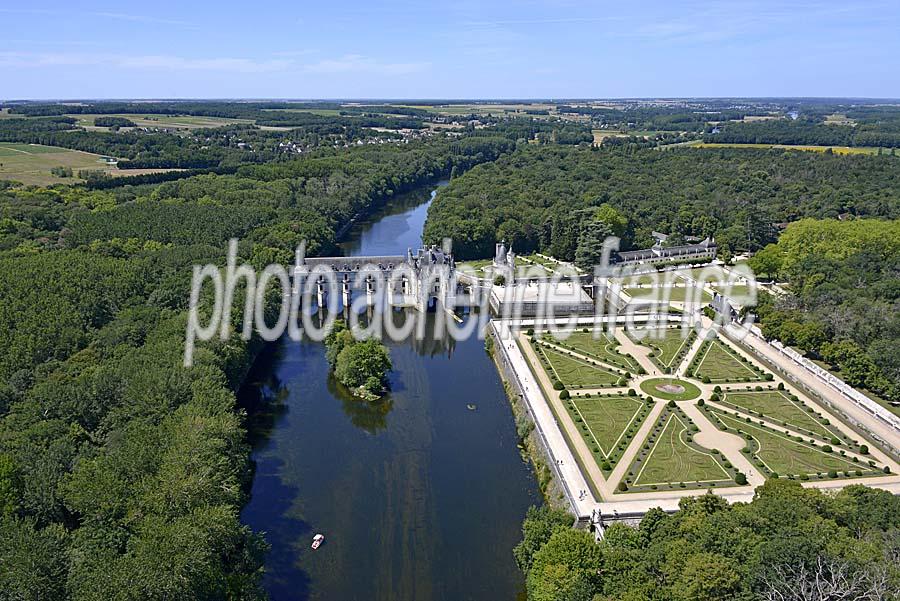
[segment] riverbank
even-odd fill
[[[338,599],[455,601],[462,598],[478,601],[514,600],[525,586],[511,551],[521,538],[521,523],[529,506],[541,503],[541,494],[530,464],[523,460],[502,381],[485,353],[482,339],[414,338],[388,344],[394,368],[388,377],[389,391],[379,402],[354,399],[330,376],[323,343],[282,340],[276,352],[262,356],[244,393],[270,400],[274,409],[252,434],[255,474],[250,501],[242,512],[242,522],[265,534],[271,546],[263,583],[271,599]],[[424,189],[413,200],[395,199],[402,209],[387,208],[373,221],[352,230],[342,247],[347,255],[393,254],[418,245],[432,192]],[[326,534],[326,542],[316,553],[309,550],[309,540],[317,531]],[[490,545],[472,545],[474,540],[491,540]]]
[[[509,366],[500,359],[497,350],[497,345],[501,344],[493,328],[488,328],[488,334],[485,340],[485,351],[491,358],[503,383],[504,390],[514,417],[517,435],[520,443],[519,447],[524,459],[531,465],[544,501],[551,506],[572,512],[572,508],[568,500],[557,470],[550,466],[557,465],[547,444],[536,427],[535,419],[521,389],[519,382]]]

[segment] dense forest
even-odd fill
[[[867,113],[855,125],[826,123],[821,118],[811,117],[795,119],[775,119],[751,122],[729,123],[725,125],[716,133],[706,133],[703,141],[721,143],[749,143],[873,147],[900,148],[900,111],[879,113],[877,117]]]
[[[787,339],[887,397],[897,394],[897,221],[800,221],[778,238],[780,224],[804,218],[899,218],[896,157],[831,156],[775,151],[640,149],[637,142],[592,149],[589,125],[539,118],[458,119],[459,131],[414,140],[371,129],[379,123],[423,123],[429,112],[416,107],[316,105],[334,116],[289,111],[290,103],[193,103],[26,104],[13,106],[14,117],[0,119],[0,141],[53,144],[124,158],[129,166],[181,166],[189,171],[40,188],[0,182],[0,461],[0,599],[262,599],[259,583],[266,541],[239,522],[251,472],[244,419],[234,395],[262,344],[233,337],[199,346],[191,369],[182,366],[191,265],[223,261],[228,238],[240,237],[239,258],[256,266],[293,260],[295,246],[306,240],[308,254],[332,254],[340,231],[356,216],[390,201],[395,195],[442,177],[453,177],[434,202],[425,230],[429,242],[451,235],[458,257],[489,257],[496,239],[505,237],[519,251],[537,250],[589,263],[601,237],[614,232],[629,246],[649,245],[651,230],[669,231],[674,242],[690,235],[715,235],[725,254],[758,249],[759,269],[787,280],[792,296],[759,310],[764,329]],[[898,508],[894,497],[857,486],[830,497],[778,481],[764,485],[753,504],[727,507],[713,496],[687,501],[674,517],[652,511],[637,530],[613,526],[601,546],[570,526],[572,518],[544,510],[529,513],[523,544],[515,551],[532,599],[745,599],[787,580],[803,583],[820,564],[859,587],[876,581],[897,590]],[[182,132],[85,131],[68,114],[139,115],[149,113],[254,119],[258,122]],[[339,377],[352,385],[367,384],[370,367],[389,369],[389,358],[373,346],[345,356]],[[295,129],[274,132],[259,128],[260,118]],[[101,127],[131,127],[118,117],[100,117]],[[287,141],[303,145],[303,156],[278,150]],[[850,319],[843,324],[828,317],[833,311]],[[376,135],[386,143],[355,144]]]
[[[440,138],[406,145],[364,146],[271,165],[245,166],[232,175],[201,175],[159,185],[125,186],[106,191],[64,185],[49,189],[0,185],[0,311],[0,507],[0,599],[250,599],[263,596],[258,586],[266,542],[240,523],[238,513],[246,498],[250,472],[246,432],[234,395],[261,344],[236,338],[205,344],[195,352],[193,368],[183,368],[184,335],[192,265],[223,261],[225,240],[241,236],[240,257],[256,265],[292,261],[295,245],[307,239],[309,253],[332,251],[337,232],[354,216],[413,186],[461,172],[514,146],[506,137]]]
[[[118,158],[118,169],[159,169],[166,168],[192,170],[215,169],[220,171],[244,164],[258,164],[295,158],[297,154],[323,149],[339,149],[367,142],[380,143],[406,140],[397,130],[421,130],[425,127],[421,121],[411,123],[393,116],[377,115],[349,110],[348,116],[325,116],[309,112],[275,113],[261,109],[248,113],[243,109],[219,110],[214,103],[204,109],[192,109],[190,104],[173,103],[161,105],[91,105],[84,107],[65,107],[79,110],[65,113],[77,114],[87,109],[108,110],[127,108],[130,112],[146,114],[153,109],[164,115],[173,113],[174,107],[186,109],[190,115],[212,116],[235,115],[255,120],[211,128],[199,128],[192,131],[174,132],[161,123],[151,127],[135,127],[134,121],[121,117],[95,117],[94,126],[109,128],[106,132],[81,128],[74,117],[52,114],[62,109],[57,105],[15,105],[11,110],[48,116],[0,119],[0,141],[63,147]],[[462,140],[472,137],[491,138],[503,137],[513,142],[532,141],[539,144],[587,144],[593,141],[591,130],[584,125],[558,119],[548,120],[520,117],[492,120],[477,127],[468,120],[452,133]],[[103,181],[99,187],[111,187],[116,182]]]
[[[777,238],[777,224],[805,217],[827,218],[845,214],[890,218],[900,218],[900,161],[897,157],[827,156],[801,152],[734,149],[651,149],[632,151],[626,148],[538,147],[529,146],[475,169],[440,191],[429,213],[424,236],[430,243],[448,235],[453,238],[455,251],[460,258],[479,258],[491,256],[495,239],[505,239],[521,252],[536,250],[574,261],[580,240],[597,220],[597,210],[607,203],[627,218],[627,226],[620,232],[626,246],[649,247],[653,230],[674,234],[673,241],[686,236],[714,236],[724,254],[758,250]]]
[[[885,601],[900,596],[900,499],[888,492],[851,485],[835,495],[801,487],[798,483],[785,480],[770,480],[757,489],[752,503],[729,504],[713,494],[681,500],[679,511],[669,516],[657,508],[649,511],[636,529],[620,523],[611,525],[598,545],[589,532],[571,529],[571,515],[547,508],[531,509],[523,525],[524,538],[515,551],[517,562],[526,574],[529,601],[791,601],[822,600]]]
[[[764,335],[797,347],[815,359],[822,360],[838,370],[841,377],[851,385],[867,389],[893,402],[900,402],[900,291],[900,222],[864,219],[848,221],[807,219],[790,224],[776,243],[766,247],[751,259],[750,265],[759,274],[777,277],[788,284],[789,295],[775,299],[765,294],[757,310]]]

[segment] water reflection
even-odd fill
[[[444,314],[425,314],[427,336],[388,343],[394,368],[389,376],[390,394],[377,404],[351,398],[331,377],[321,342],[283,340],[258,361],[239,399],[251,411],[256,471],[250,500],[240,517],[255,530],[264,531],[271,548],[263,584],[272,599],[390,601],[511,601],[522,589],[522,579],[510,552],[520,536],[520,522],[528,505],[540,500],[535,480],[518,453],[514,423],[499,379],[478,338],[457,342],[446,336],[434,336],[433,322]],[[420,235],[426,207],[419,206],[380,229],[381,220],[369,226],[361,252],[395,252],[398,240],[407,245],[403,227]],[[308,547],[314,533],[324,532],[327,542],[316,552]],[[403,319],[399,311],[390,318]]]
[[[387,427],[387,417],[393,406],[393,402],[390,392],[377,401],[368,401],[355,396],[331,374],[328,379],[328,391],[336,398],[340,400],[343,411],[349,418],[353,425],[371,434],[376,434]]]

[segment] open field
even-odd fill
[[[337,109],[325,109],[303,108],[290,108],[286,109],[261,109],[265,112],[277,112],[300,113],[308,113],[323,116],[340,116],[341,111]]]
[[[129,119],[138,126],[147,127],[177,129],[185,129],[213,128],[238,123],[254,123],[250,119],[235,119],[200,116],[178,115],[134,114],[70,114],[69,116],[77,119],[77,125],[90,130],[107,130],[108,128],[94,126],[94,120],[99,117],[119,117]]]
[[[625,433],[631,426],[638,427],[646,413],[645,405],[636,397],[617,396],[613,397],[585,398],[572,399],[569,403],[570,412],[592,452],[596,447],[605,459],[613,458],[615,448],[624,438]],[[586,428],[582,428],[582,423]]]
[[[684,482],[730,482],[731,478],[727,471],[722,467],[712,454],[699,451],[687,442],[688,428],[676,414],[672,413],[668,415],[664,429],[652,447],[649,456],[645,459],[636,475],[634,484],[638,486],[666,484]]]
[[[741,284],[736,284],[729,286],[725,285],[712,287],[715,291],[727,297],[733,304],[742,305],[748,304],[753,305],[756,301],[762,292],[761,288],[757,286],[752,295],[749,286]]]
[[[617,130],[609,130],[593,129],[592,132],[593,137],[593,141],[596,145],[602,143],[605,138],[612,137],[626,137],[632,134],[622,132]]]
[[[576,331],[571,333],[567,338],[559,340],[551,337],[550,340],[561,346],[567,347],[595,358],[602,362],[624,369],[631,373],[637,372],[639,365],[631,356],[615,351],[619,344],[613,337],[605,333],[601,333],[599,338],[595,338],[593,332]]]
[[[856,125],[856,121],[847,117],[846,115],[842,114],[835,113],[830,115],[826,116],[824,123],[828,125],[849,125],[854,126]]]
[[[652,330],[648,331],[647,336],[635,342],[654,350],[650,359],[661,368],[674,368],[681,355],[689,349],[696,335],[692,329],[686,334],[680,327]]]
[[[459,269],[465,268],[476,272],[476,276],[483,277],[484,275],[484,268],[492,265],[493,261],[492,259],[478,259],[476,260],[468,260],[458,265]]]
[[[760,381],[765,379],[765,374],[754,366],[744,361],[742,357],[719,340],[714,340],[705,342],[691,366],[694,377],[703,378],[709,377],[709,381],[717,383],[749,381]]]
[[[509,104],[475,103],[473,104],[431,105],[407,105],[413,108],[418,108],[439,114],[452,115],[467,115],[471,114],[482,115],[513,115],[530,116],[538,118],[548,116],[544,115],[527,115],[526,110],[545,110],[556,109],[554,104]]]
[[[684,303],[688,301],[693,302],[707,303],[712,300],[712,296],[705,290],[699,290],[694,286],[661,286],[654,288],[625,288],[623,291],[633,298],[644,300],[651,300]]]
[[[616,386],[620,376],[617,374],[590,364],[578,358],[569,356],[555,350],[548,348],[544,345],[539,345],[539,350],[546,363],[545,367],[552,379],[560,381],[566,388],[598,388]]]
[[[799,442],[773,430],[754,423],[749,423],[712,409],[711,413],[718,421],[729,429],[737,431],[755,445],[751,445],[752,452],[766,468],[780,475],[813,475],[832,471],[843,472],[859,470],[866,472],[873,472],[868,466],[842,457],[838,454],[825,452],[822,448]]]
[[[723,281],[727,281],[728,277],[723,268],[719,265],[709,265],[701,267],[684,267],[674,271],[678,276],[685,277],[695,280],[699,280],[702,275],[704,282]]]
[[[113,177],[130,176],[169,171],[171,169],[148,169],[120,170],[115,166],[104,164],[99,155],[57,147],[12,143],[0,143],[0,179],[7,179],[20,182],[27,185],[48,185],[58,183],[74,183],[82,181],[77,176],[79,170],[103,171]],[[61,178],[51,174],[50,170],[55,167],[67,167],[73,169],[73,177]]]
[[[872,155],[877,154],[879,149],[876,147],[857,147],[835,146],[799,145],[769,144],[740,144],[718,143],[707,143],[699,142],[697,143],[691,143],[686,145],[695,148],[728,148],[761,149],[778,149],[804,151],[824,152],[830,148],[834,154],[846,155],[851,154],[865,154]]]
[[[572,265],[568,263],[564,264],[537,254],[533,254],[517,258],[521,259],[525,259],[518,264],[531,264],[538,265],[544,268],[549,273],[559,273],[565,275],[575,275],[580,271]]]
[[[777,390],[768,390],[759,392],[754,391],[738,392],[729,391],[725,393],[723,401],[738,408],[754,412],[774,421],[783,423],[788,427],[815,434],[828,439],[842,436],[839,430],[832,431],[811,413],[811,409],[801,402],[792,400],[787,393]]]

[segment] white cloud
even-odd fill
[[[295,62],[284,59],[262,60],[226,57],[214,58],[191,58],[163,55],[137,55],[133,56],[113,54],[54,53],[0,52],[0,66],[29,68],[61,66],[99,66],[131,69],[190,70],[223,71],[245,73],[281,71],[292,67]]]
[[[357,54],[349,54],[336,59],[326,59],[304,66],[305,71],[315,73],[335,74],[340,73],[372,73],[390,75],[403,75],[423,71],[429,67],[431,63],[421,62],[382,62],[370,57]]]
[[[136,14],[109,12],[94,12],[94,16],[117,20],[146,23],[172,25],[182,27],[195,27],[192,23],[180,20],[168,19],[149,16]]]
[[[261,59],[238,57],[193,58],[170,55],[122,55],[114,53],[38,52],[0,51],[0,67],[19,68],[33,68],[67,66],[90,66],[140,70],[197,71],[216,71],[238,73],[258,73],[296,71],[326,74],[356,74],[363,73],[389,75],[404,75],[424,71],[431,63],[421,62],[386,62],[358,54],[348,54],[339,58],[323,59],[316,62],[306,63],[300,61],[299,57],[317,52],[312,51],[280,52],[270,58]]]

